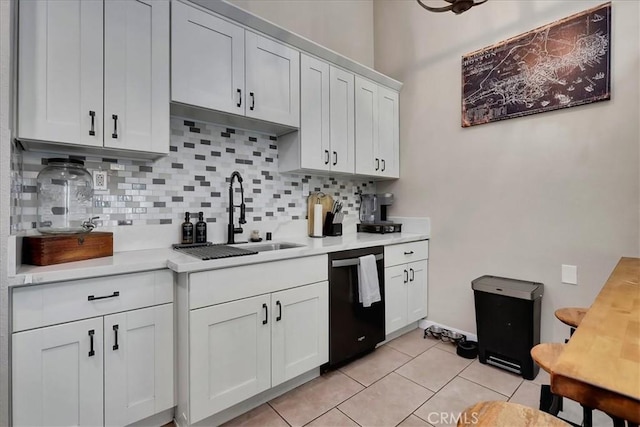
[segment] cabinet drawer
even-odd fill
[[[328,280],[328,255],[318,255],[309,257],[297,258],[265,263],[254,264],[195,273],[191,273],[189,277],[189,309],[194,309],[277,291],[307,284]]]
[[[417,260],[428,259],[428,240],[385,246],[384,250],[385,260],[385,267],[407,263]]]
[[[167,269],[155,271],[105,277],[18,288],[13,290],[13,318],[13,332],[98,316],[166,303],[173,302],[173,272]]]

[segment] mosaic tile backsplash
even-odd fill
[[[359,204],[358,192],[375,192],[375,182],[344,177],[285,174],[278,173],[278,149],[276,137],[249,131],[233,129],[213,124],[172,117],[170,155],[155,161],[133,160],[71,156],[85,161],[85,166],[89,171],[103,170],[108,172],[108,190],[94,191],[94,216],[99,216],[98,226],[165,224],[182,224],[186,210],[193,214],[203,211],[207,222],[227,223],[229,177],[234,170],[239,171],[243,178],[247,222],[300,220],[307,218],[307,191],[323,191],[343,201],[345,214],[357,215]],[[36,176],[50,157],[62,157],[54,154],[22,151],[15,149],[12,156],[12,204],[11,229],[13,234],[36,227],[37,213]],[[239,186],[235,184],[235,203],[239,204]],[[112,170],[112,164],[120,165],[121,170]]]

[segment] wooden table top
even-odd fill
[[[551,388],[554,393],[564,396],[588,406],[636,423],[640,423],[640,258],[621,258],[604,286],[559,357],[551,373]]]

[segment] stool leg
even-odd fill
[[[592,427],[592,409],[584,406],[582,406],[583,410],[583,427]]]
[[[611,419],[612,417],[613,425],[615,427],[625,427],[626,425],[625,421],[623,419],[610,415]]]
[[[558,395],[552,393],[549,385],[542,385],[541,387],[539,409],[552,415],[557,416],[562,408],[562,397]]]

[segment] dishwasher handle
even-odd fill
[[[356,266],[359,264],[359,258],[348,258],[350,259],[332,260],[331,263],[331,267],[334,268]],[[382,255],[384,254],[376,254],[375,257],[376,261],[382,260],[384,256]]]

